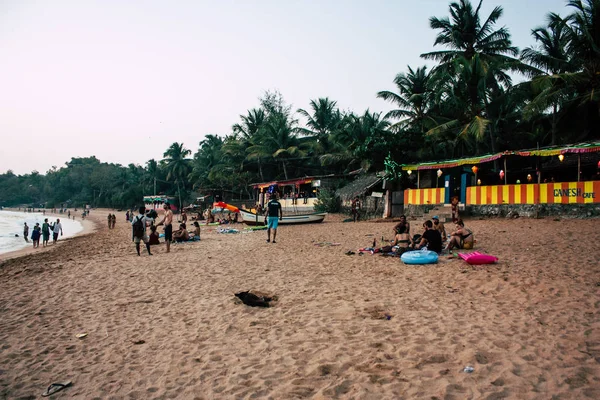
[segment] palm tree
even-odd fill
[[[529,47],[523,50],[521,56],[522,60],[539,69],[539,72],[531,83],[532,88],[537,94],[541,94],[540,100],[544,98],[544,92],[549,92],[553,91],[553,87],[556,80],[548,78],[554,75],[569,72],[576,72],[571,57],[568,52],[569,40],[567,22],[558,15],[552,12],[548,16],[548,27],[539,27],[532,30],[532,34],[539,47]],[[551,144],[553,145],[557,143],[559,113],[560,104],[565,100],[558,97],[552,102],[551,137]],[[526,109],[528,117],[534,114],[538,114],[542,111],[536,109],[539,104],[534,100]]]
[[[209,185],[211,181],[210,176],[210,172],[221,163],[222,157],[222,153],[223,139],[215,135],[208,134],[199,144],[199,150],[194,154],[192,171],[189,175],[190,179],[194,182],[194,187],[201,187],[204,185]]]
[[[495,7],[482,25],[479,13],[483,0],[479,2],[475,10],[469,0],[461,0],[457,2],[452,2],[449,7],[451,19],[430,17],[430,27],[439,31],[433,46],[440,44],[450,48],[450,50],[437,51],[422,54],[421,57],[438,61],[445,64],[458,57],[463,57],[469,61],[478,53],[486,62],[491,58],[506,58],[515,60],[509,57],[518,55],[518,49],[512,45],[509,32],[505,27],[494,30],[494,26],[503,13],[502,6]]]
[[[344,128],[339,130],[335,135],[336,151],[321,156],[322,162],[326,164],[332,162],[346,162],[346,172],[351,168],[359,166],[367,172],[373,165],[377,168],[382,168],[385,157],[389,152],[392,135],[389,131],[390,124],[388,120],[379,113],[372,113],[367,109],[364,114],[360,116],[353,114],[348,115],[345,119]]]
[[[248,150],[252,147],[259,145],[266,121],[266,113],[262,108],[249,110],[246,116],[240,115],[242,123],[233,125],[232,129],[235,135],[239,135],[240,143],[247,153],[245,160],[251,161],[256,160],[261,181],[264,181],[264,178],[262,166],[262,161],[266,155],[264,152],[258,152],[254,150]],[[229,146],[231,151],[231,143]]]
[[[475,139],[475,143],[481,141],[489,131],[491,151],[495,151],[496,138],[493,132],[488,130],[489,121],[484,114],[489,102],[488,96],[492,90],[511,87],[511,77],[507,74],[507,70],[527,71],[528,67],[512,56],[518,55],[518,49],[512,45],[509,32],[505,27],[495,29],[495,25],[503,13],[502,7],[495,7],[482,24],[480,13],[482,1],[474,9],[469,0],[461,0],[450,4],[449,10],[451,18],[430,18],[430,25],[433,29],[440,30],[433,45],[442,44],[450,49],[422,54],[423,58],[436,60],[441,63],[433,71],[437,86],[436,103],[454,103],[454,108],[446,120],[434,128],[429,130],[428,134],[438,134],[450,131],[455,132],[454,140],[460,142],[463,147],[469,145],[470,139]],[[441,106],[448,109],[447,104]]]
[[[308,129],[304,128],[299,129],[300,132],[306,135],[314,137],[318,141],[326,140],[329,135],[338,127],[340,120],[340,113],[337,107],[337,102],[333,101],[326,97],[310,101],[310,106],[312,111],[312,115],[304,109],[298,109],[297,112],[307,119],[306,125]]]
[[[600,0],[570,0],[567,5],[575,11],[565,19],[566,23],[563,26],[568,43],[566,52],[571,57],[568,71],[535,78],[533,82],[543,89],[528,106],[528,112],[541,112],[559,102],[563,107],[572,109],[577,106],[580,118],[584,121],[583,133],[576,138],[582,140],[589,136],[596,137],[600,136],[600,4]]]
[[[427,115],[432,105],[433,91],[431,87],[432,80],[426,66],[418,68],[414,71],[409,65],[407,74],[400,73],[395,77],[394,82],[398,89],[398,93],[387,91],[381,91],[377,93],[377,97],[401,107],[386,113],[385,118],[399,119],[401,121],[391,126],[393,128],[401,128],[410,127],[415,128],[424,133],[425,121],[431,118]]]
[[[284,174],[286,180],[289,179],[286,160],[293,156],[297,156],[302,157],[306,155],[303,142],[296,137],[295,133],[295,127],[296,121],[290,119],[286,114],[272,114],[265,126],[263,141],[260,145],[254,146],[253,151],[264,154],[269,154],[275,159],[280,160]]]
[[[163,160],[166,166],[167,174],[167,180],[174,179],[178,189],[180,208],[182,204],[181,199],[181,195],[180,182],[185,187],[186,179],[191,169],[190,160],[186,158],[191,152],[189,149],[185,149],[183,143],[174,142],[163,154],[164,160]]]
[[[167,169],[167,180],[176,179],[182,179],[186,177],[190,170],[190,160],[185,157],[191,154],[191,150],[184,148],[184,144],[175,142],[163,154]]]
[[[158,173],[158,164],[156,160],[150,158],[146,164],[145,172],[143,182],[144,180],[144,186],[147,184],[152,185],[153,189],[153,194],[156,195],[156,188]]]

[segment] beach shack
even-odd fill
[[[385,207],[386,198],[384,195],[384,181],[380,173],[363,173],[358,175],[349,183],[336,191],[336,195],[340,199],[342,211],[350,214],[352,201],[355,197],[359,197],[361,208],[360,212],[361,218],[380,217]]]
[[[313,212],[318,193],[321,188],[330,186],[333,182],[343,177],[339,175],[325,175],[323,176],[314,176],[258,183],[249,184],[254,189],[256,202],[263,207],[268,202],[270,193],[276,191],[279,195],[279,201],[282,205],[283,211],[289,213],[294,213]]]
[[[404,190],[404,204],[408,214],[422,214],[435,207],[450,207],[453,199],[460,208],[477,215],[501,215],[514,211],[530,216],[538,215],[571,214],[600,215],[600,143],[580,143],[575,145],[561,146],[527,150],[509,151],[476,157],[416,164],[402,165],[402,170],[409,176],[410,186]]]

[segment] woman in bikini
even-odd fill
[[[462,220],[458,220],[456,224],[456,230],[450,234],[450,241],[447,248],[448,250],[452,250],[453,248],[464,249],[473,249],[474,239],[473,234],[471,230],[465,228]]]
[[[401,226],[398,230],[396,234],[393,242],[388,246],[382,247],[379,251],[383,253],[395,252],[400,255],[409,250],[411,250],[414,244],[410,236],[406,231],[406,226]]]

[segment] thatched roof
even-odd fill
[[[382,181],[382,178],[378,177],[377,174],[362,174],[364,175],[359,175],[356,179],[345,186],[341,188],[336,191],[336,195],[339,196],[342,201],[346,201],[351,199],[357,196],[361,196],[363,195]]]

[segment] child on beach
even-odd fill
[[[149,245],[156,245],[160,244],[159,238],[159,234],[155,231],[157,231],[157,227],[154,225],[153,225],[150,227],[151,233],[149,236]]]
[[[33,247],[36,248],[40,247],[39,246],[39,242],[41,234],[41,228],[39,224],[40,223],[36,223],[34,227],[32,232],[31,237],[33,243]]]

